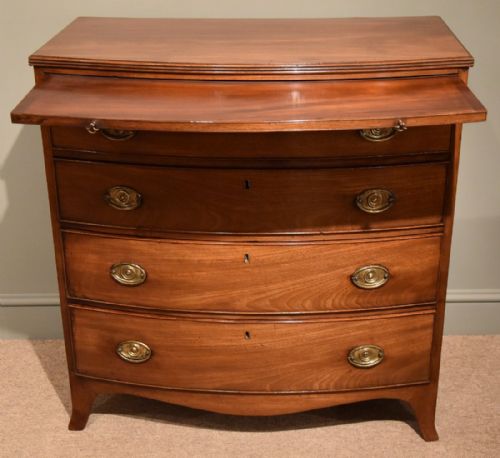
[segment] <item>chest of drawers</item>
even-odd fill
[[[229,414],[270,416],[377,398],[401,399],[412,407],[425,440],[437,440],[434,420],[461,130],[463,123],[484,120],[487,113],[467,87],[467,73],[474,60],[438,17],[411,18],[296,20],[198,20],[79,18],[30,57],[37,84],[12,113],[14,123],[41,124],[73,408],[69,429],[84,429],[95,397],[101,393],[126,393]]]

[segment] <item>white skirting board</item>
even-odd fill
[[[62,338],[62,327],[58,304],[59,299],[57,294],[34,294],[0,294],[0,339],[47,339]],[[474,290],[450,290],[447,297],[448,301],[446,312],[445,329],[445,334],[452,335],[475,335],[500,334],[500,290],[482,289]]]

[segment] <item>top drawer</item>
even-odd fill
[[[128,159],[137,162],[153,158],[165,157],[206,158],[276,159],[339,158],[352,159],[375,156],[397,157],[425,153],[447,152],[450,146],[451,126],[447,125],[414,127],[400,133],[382,132],[382,139],[377,139],[377,132],[370,132],[375,138],[371,140],[361,135],[361,130],[307,132],[228,133],[199,133],[148,131],[109,131],[103,130],[91,135],[82,127],[52,127],[52,143],[55,148],[106,153],[110,159]]]

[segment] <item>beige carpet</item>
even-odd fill
[[[389,401],[377,401],[326,409],[300,414],[263,418],[223,416],[126,396],[102,397],[97,402],[86,429],[80,433],[67,431],[68,413],[70,403],[62,341],[31,341],[23,340],[1,341],[0,374],[0,457],[7,457],[230,457],[424,457],[500,457],[500,336],[462,337],[445,337],[437,421],[437,427],[441,438],[439,442],[426,443],[416,434],[412,417],[400,403]]]

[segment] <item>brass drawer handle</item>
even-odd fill
[[[150,359],[152,353],[150,347],[144,343],[139,341],[130,340],[128,341],[124,341],[118,344],[116,350],[117,354],[124,360],[131,363],[141,363],[145,362]]]
[[[384,350],[380,347],[376,345],[370,344],[364,344],[351,349],[348,355],[348,360],[350,364],[358,368],[370,368],[376,366],[381,363],[384,357]]]
[[[125,141],[130,139],[134,137],[136,133],[137,132],[129,130],[113,129],[102,129],[100,132],[102,136],[109,140],[114,141]]]
[[[381,213],[391,208],[396,200],[395,194],[390,190],[379,188],[381,189],[367,189],[358,194],[355,201],[359,209],[367,213]]]
[[[128,263],[119,263],[111,266],[110,271],[111,277],[118,283],[125,286],[136,286],[140,285],[145,282],[147,275],[145,270],[140,265]]]
[[[97,120],[92,120],[86,127],[87,132],[92,135],[93,135],[100,131],[100,129],[101,128],[97,127]]]
[[[351,280],[355,286],[364,289],[375,289],[383,286],[388,281],[390,277],[389,270],[385,266],[379,265],[368,265],[357,269],[351,276]]]
[[[97,126],[97,120],[92,120],[86,127],[87,132],[92,135],[97,134],[95,133],[100,132],[102,136],[109,140],[114,141],[123,141],[128,140],[134,137],[136,133],[135,131],[118,129],[102,129]]]
[[[137,208],[141,205],[142,201],[142,195],[137,191],[132,188],[125,186],[115,186],[107,190],[104,196],[105,201],[113,208],[119,210],[133,210]]]
[[[402,120],[398,120],[394,127],[386,128],[379,128],[363,129],[359,131],[360,135],[364,138],[369,141],[376,142],[381,142],[389,140],[394,137],[398,133],[407,130],[406,123]]]

